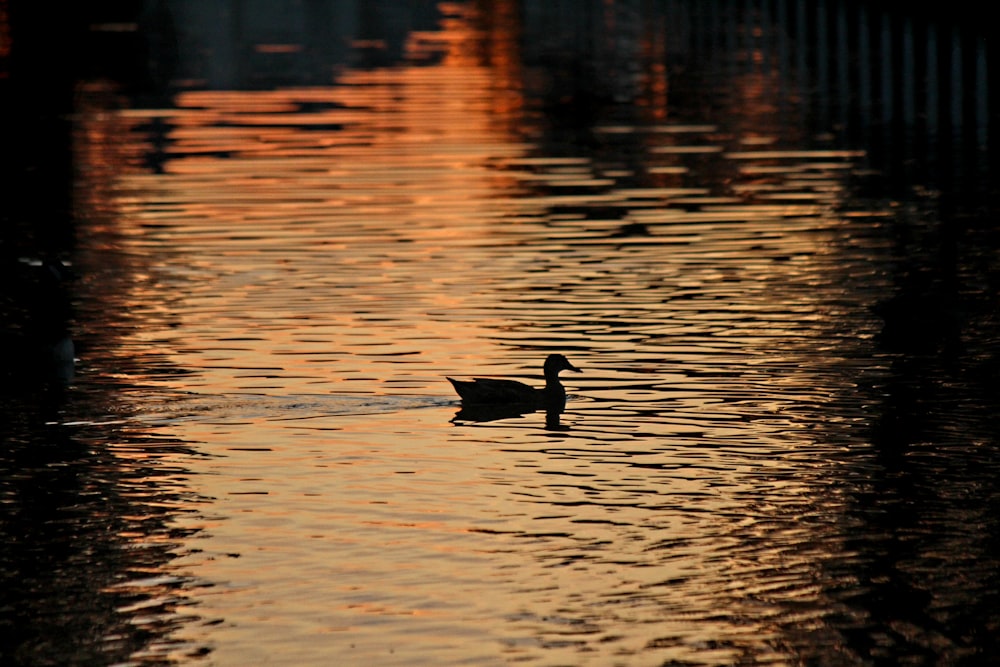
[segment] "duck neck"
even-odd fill
[[[546,409],[551,413],[556,415],[556,421],[558,424],[558,414],[564,410],[566,399],[566,393],[564,388],[560,382],[556,372],[551,374],[546,374],[546,384],[544,390],[541,390]]]

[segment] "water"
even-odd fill
[[[439,27],[410,42],[407,65],[344,68],[334,85],[234,91],[184,90],[161,108],[108,104],[109,91],[91,86],[76,118],[77,236],[70,290],[77,361],[73,384],[39,383],[9,394],[7,440],[1,461],[4,659],[14,664],[592,664],[949,664],[986,661],[998,654],[998,526],[996,234],[982,199],[956,202],[947,186],[916,179],[915,168],[880,168],[865,143],[823,129],[806,105],[772,96],[785,79],[740,80],[741,101],[728,104],[734,80],[729,65],[661,79],[647,73],[633,104],[595,102],[582,120],[531,91],[538,73],[504,59],[510,36],[467,9],[451,8]],[[571,398],[557,423],[540,413],[482,421],[463,417],[445,375],[515,377],[539,385],[541,360],[557,350],[584,371],[564,378]]]

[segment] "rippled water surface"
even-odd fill
[[[414,44],[419,63],[342,71],[335,85],[248,91],[186,91],[162,108],[84,109],[79,116],[79,250],[75,259],[76,380],[55,405],[25,408],[20,419],[35,435],[7,451],[7,469],[41,470],[61,491],[44,491],[38,474],[4,480],[7,507],[35,507],[5,528],[23,541],[5,547],[6,575],[21,578],[13,608],[28,634],[17,649],[25,660],[62,651],[92,662],[240,665],[413,664],[945,664],[996,657],[1000,615],[996,369],[996,232],[933,192],[913,188],[901,199],[879,188],[868,151],[813,130],[794,108],[774,109],[749,80],[734,108],[618,106],[565,133],[504,78],[512,73],[482,57],[475,17],[458,12]],[[540,412],[481,421],[463,413],[445,377],[513,377],[541,386],[541,361],[551,352],[564,352],[583,372],[563,374],[570,401],[556,422]],[[69,599],[65,620],[40,612],[56,599]],[[945,219],[968,220],[961,234],[946,231]],[[23,579],[40,557],[46,573]]]

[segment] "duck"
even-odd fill
[[[545,388],[535,388],[519,381],[503,379],[475,378],[470,381],[457,380],[450,377],[447,378],[461,398],[463,406],[520,406],[528,408],[561,411],[565,405],[566,393],[559,379],[559,373],[564,370],[582,372],[576,367],[561,353],[548,355],[543,365]]]

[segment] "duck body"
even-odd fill
[[[470,381],[455,380],[449,376],[449,380],[465,404],[480,405],[499,405],[503,404],[524,405],[542,405],[550,398],[558,398],[554,395],[550,396],[544,389],[537,389],[521,382],[510,380],[483,378],[475,378]],[[562,397],[565,401],[565,394],[563,390]]]
[[[565,406],[566,394],[558,376],[562,370],[581,371],[570,363],[563,354],[551,354],[546,360],[544,367],[546,383],[544,388],[536,388],[518,381],[504,379],[478,378],[468,381],[447,378],[451,383],[462,400],[463,405],[476,406],[519,406],[535,409],[561,409]]]

